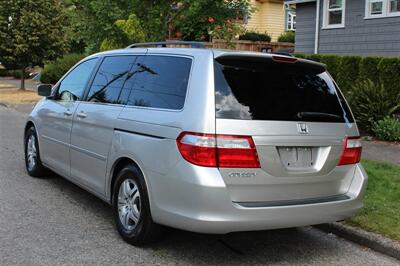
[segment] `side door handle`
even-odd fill
[[[64,110],[64,115],[67,116],[71,116],[72,114],[72,113],[68,108],[65,112]]]
[[[83,112],[79,112],[77,115],[78,118],[82,118],[82,119],[87,117],[87,114]]]

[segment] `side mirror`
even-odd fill
[[[42,96],[47,97],[51,95],[52,87],[52,85],[50,84],[40,84],[42,85],[38,85],[37,89],[39,97],[40,96]]]

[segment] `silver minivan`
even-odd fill
[[[30,176],[39,177],[45,175],[45,170],[50,169],[112,205],[117,228],[123,239],[132,244],[139,245],[155,240],[164,226],[204,233],[222,233],[303,226],[342,220],[355,214],[363,206],[362,201],[368,178],[360,163],[361,143],[355,120],[342,94],[323,64],[284,55],[207,49],[199,48],[195,42],[189,48],[163,47],[167,43],[134,44],[125,49],[94,54],[82,60],[63,76],[55,86],[40,85],[37,92],[45,98],[38,102],[28,119],[25,128],[25,150],[26,168]]]

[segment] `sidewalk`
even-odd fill
[[[380,161],[395,164],[400,164],[400,143],[393,143],[381,141],[362,141],[362,148],[363,146],[362,154],[362,158],[365,159]]]
[[[19,88],[20,86],[21,80],[19,79],[15,79],[11,77],[0,77],[0,89],[8,89]],[[25,79],[25,88],[29,90],[36,90],[39,83],[30,79]]]

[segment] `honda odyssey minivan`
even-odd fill
[[[363,206],[362,201],[368,178],[360,163],[361,145],[359,134],[354,118],[342,94],[323,64],[284,55],[207,49],[202,48],[196,43],[177,43],[192,46],[187,48],[166,47],[169,43],[147,43],[133,45],[125,49],[104,52],[92,55],[79,62],[54,85],[40,85],[37,92],[45,98],[38,102],[28,119],[25,128],[25,155],[27,172],[34,177],[44,176],[46,169],[50,169],[112,205],[117,228],[124,240],[137,246],[157,239],[162,225],[196,232],[221,234],[231,232],[303,226],[342,220],[355,214]]]

